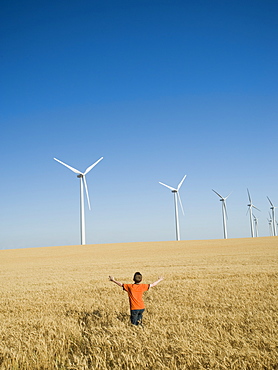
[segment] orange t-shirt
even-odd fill
[[[128,293],[130,305],[130,310],[144,309],[145,308],[143,300],[143,292],[147,291],[149,288],[149,284],[123,284],[123,289]]]

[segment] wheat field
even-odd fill
[[[166,369],[238,369],[243,370],[278,369],[278,312],[277,275],[278,237],[218,240],[116,244],[36,248],[0,251],[1,268],[0,343],[0,369],[39,370],[65,369],[69,370],[102,369]],[[160,275],[165,277],[160,284],[146,292],[144,296],[146,307],[143,327],[133,327],[129,321],[129,308],[127,294],[119,287],[108,280],[108,275],[113,275],[118,281],[130,283],[135,271],[141,271],[144,283],[153,283]]]

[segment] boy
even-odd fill
[[[141,324],[142,326],[142,321],[143,313],[145,309],[143,298],[143,293],[150,288],[155,286],[164,279],[161,277],[155,282],[151,284],[140,284],[142,280],[142,276],[140,272],[135,272],[133,279],[135,284],[123,284],[115,280],[113,276],[109,276],[109,280],[115,283],[128,293],[130,306],[130,320],[133,325],[137,325]]]

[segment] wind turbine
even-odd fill
[[[161,182],[158,182],[162,185],[170,189],[174,195],[175,213],[176,231],[176,240],[180,241],[179,219],[178,210],[178,206],[177,197],[179,200],[180,205],[183,215],[184,213],[184,212],[181,200],[179,193],[179,190],[184,181],[186,177],[186,174],[178,185],[177,188],[174,188]]]
[[[258,208],[253,205],[250,194],[248,189],[247,189],[249,201],[249,204],[247,205],[249,208],[250,209],[246,212],[248,213],[249,210],[250,217],[251,234],[251,237],[254,237],[254,233],[253,218],[253,213],[252,209],[254,208],[260,211]]]
[[[276,230],[276,226],[275,221],[276,223],[275,214],[275,208],[278,208],[276,207],[275,207],[269,198],[270,197],[267,197],[269,201],[271,206],[270,208],[272,212],[272,224],[273,232],[273,236],[276,236],[277,234]]]
[[[222,203],[222,209],[223,223],[224,239],[227,239],[227,215],[226,200],[230,195],[231,193],[226,197],[225,198],[223,197],[218,193],[214,190],[212,189],[213,192],[217,194],[220,198],[220,200]]]
[[[255,231],[255,236],[258,237],[258,218],[253,214],[254,221]]]
[[[85,176],[89,173],[88,172],[92,170],[92,168],[96,166],[103,158],[102,156],[100,159],[86,169],[84,173],[74,168],[55,158],[53,159],[55,160],[68,168],[75,173],[76,173],[78,178],[80,178],[80,218],[81,238],[81,245],[85,245],[86,244],[85,239],[85,222],[84,201],[84,186],[85,188],[88,204],[89,211],[91,209],[90,204],[88,189]]]
[[[273,236],[273,234],[272,221],[271,216],[269,212],[269,219],[267,219],[269,224],[269,232],[270,236]]]

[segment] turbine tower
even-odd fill
[[[273,232],[273,236],[276,236],[277,235],[276,228],[275,210],[275,208],[278,208],[276,207],[275,207],[269,198],[270,197],[267,197],[269,201],[271,206],[270,208],[272,212],[272,224]]]
[[[212,189],[213,192],[217,194],[220,198],[220,200],[222,203],[222,207],[223,225],[224,239],[227,239],[227,215],[226,200],[230,195],[231,193],[226,197],[225,198],[223,197],[218,193],[214,190]]]
[[[88,189],[86,181],[86,177],[85,177],[88,172],[92,170],[92,168],[96,166],[103,158],[102,156],[100,159],[86,169],[84,173],[74,168],[55,158],[53,159],[55,160],[68,168],[75,173],[76,173],[78,178],[80,178],[80,219],[81,239],[81,245],[85,245],[86,244],[85,239],[85,221],[84,202],[84,186],[85,188],[88,204],[89,211],[91,209],[90,204]]]
[[[247,205],[249,208],[250,209],[246,212],[248,213],[249,210],[250,220],[251,233],[251,237],[254,237],[254,231],[253,218],[253,216],[254,218],[252,209],[254,208],[260,211],[258,208],[253,205],[250,194],[248,189],[247,189],[249,201],[249,204]]]
[[[161,182],[158,182],[162,185],[170,189],[174,195],[175,214],[176,233],[176,240],[179,241],[180,239],[179,220],[178,210],[178,206],[177,197],[179,200],[180,205],[183,215],[184,213],[184,212],[181,200],[179,193],[179,190],[184,181],[186,177],[186,174],[178,185],[177,188],[174,188]]]

